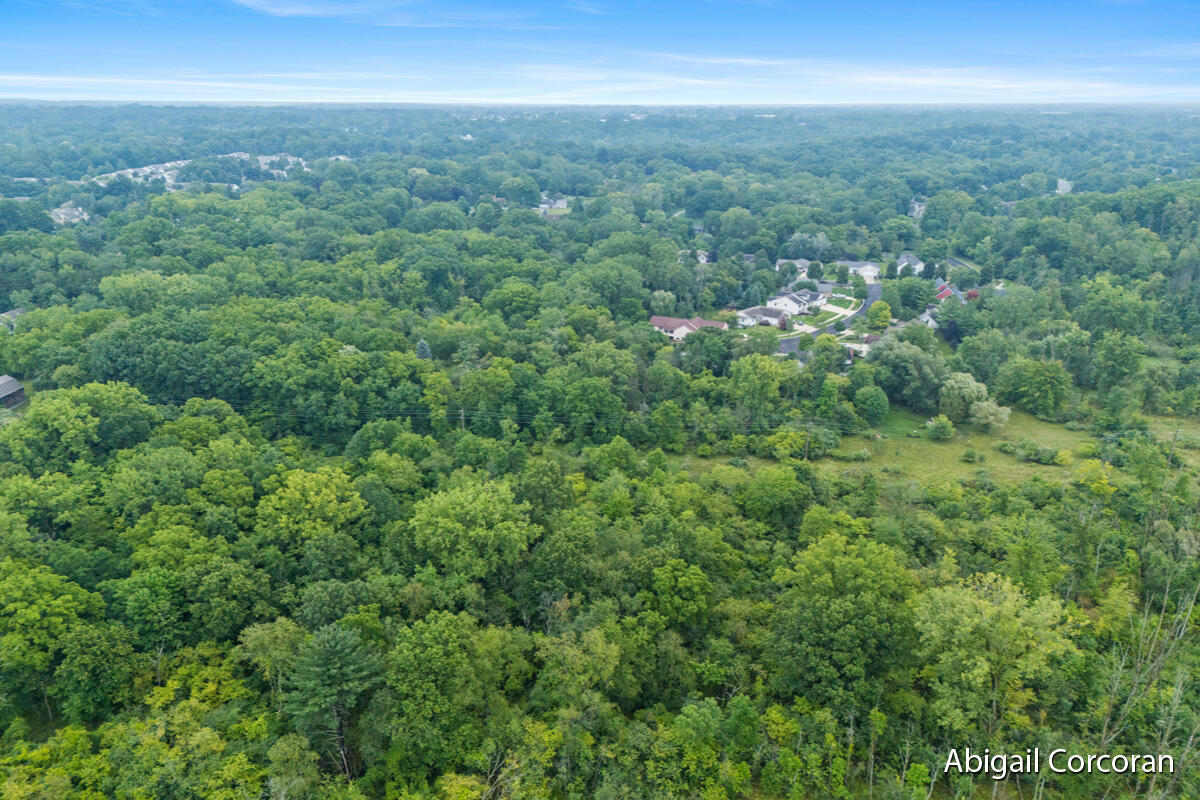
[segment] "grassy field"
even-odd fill
[[[693,478],[697,478],[706,474],[716,465],[726,465],[735,456],[725,455],[717,455],[709,457],[702,457],[692,453],[686,453],[681,455],[673,454],[667,454],[668,463],[680,468]],[[748,464],[748,470],[753,473],[763,466],[775,463],[773,459],[763,458],[752,456],[744,456]]]
[[[835,306],[839,308],[848,309],[856,306],[858,302],[850,298],[836,297],[832,297],[827,300],[826,305]]]
[[[1200,468],[1200,421],[1174,417],[1147,415],[1148,427],[1150,432],[1169,446],[1174,441],[1175,451],[1190,471]]]
[[[1014,410],[1005,429],[998,434],[988,434],[963,427],[950,442],[936,442],[923,438],[908,438],[911,431],[924,429],[925,417],[903,409],[892,410],[876,430],[888,438],[874,439],[870,436],[844,437],[839,452],[845,454],[864,449],[872,455],[866,462],[851,462],[826,459],[819,462],[823,469],[833,474],[865,468],[888,471],[895,477],[905,477],[923,483],[955,480],[985,469],[993,480],[1003,483],[1018,483],[1037,474],[1048,480],[1065,480],[1073,471],[1076,465],[1058,466],[1023,462],[994,448],[1002,440],[1017,442],[1028,439],[1047,447],[1074,452],[1082,443],[1092,439],[1087,433],[1070,431],[1060,425],[1040,421],[1028,414]],[[968,463],[961,460],[968,449],[985,455],[984,463]]]
[[[1015,457],[995,450],[996,444],[1005,440],[1016,442],[1028,439],[1041,445],[1071,452],[1073,456],[1080,445],[1093,439],[1087,433],[1070,431],[1060,425],[1041,421],[1023,412],[1014,411],[1004,431],[994,435],[966,429],[960,430],[952,441],[941,442],[907,436],[911,431],[924,429],[925,417],[904,409],[891,410],[879,426],[864,436],[845,436],[837,453],[844,455],[865,449],[871,454],[869,460],[860,462],[828,457],[812,461],[815,466],[829,476],[872,470],[888,480],[902,479],[927,484],[955,481],[984,469],[991,479],[1004,484],[1019,483],[1036,475],[1050,481],[1065,481],[1072,475],[1080,460],[1077,456],[1066,466],[1019,462]],[[668,455],[668,461],[694,477],[701,477],[718,464],[727,464],[731,456],[702,457],[689,453],[681,455]],[[751,472],[775,462],[771,459],[750,456],[746,459]],[[961,458],[967,450],[983,453],[986,459],[981,463],[965,463]],[[1196,431],[1200,435],[1200,424],[1194,424]],[[884,438],[874,439],[875,434],[883,434]]]

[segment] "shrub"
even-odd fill
[[[946,441],[952,439],[955,433],[955,429],[953,424],[947,416],[943,414],[939,414],[927,423],[927,430],[928,436],[931,440],[940,441]]]
[[[1067,451],[1059,451],[1053,448],[1041,446],[1031,440],[1024,440],[1017,444],[1009,442],[1003,442],[997,445],[997,450],[1014,455],[1019,461],[1036,463],[1048,465],[1069,463],[1070,455]],[[1066,461],[1062,460],[1065,455]]]

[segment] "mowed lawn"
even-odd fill
[[[806,324],[816,327],[820,327],[839,317],[840,313],[830,310],[823,310],[814,315],[802,318],[802,321]]]
[[[913,430],[924,431],[926,417],[904,409],[892,409],[875,430],[864,436],[843,437],[839,453],[846,454],[865,449],[872,455],[868,461],[858,462],[824,459],[819,463],[834,474],[866,468],[879,472],[885,471],[892,477],[906,477],[921,483],[934,483],[971,476],[982,469],[994,480],[1001,483],[1018,483],[1037,474],[1048,480],[1065,480],[1072,474],[1080,459],[1074,453],[1083,442],[1094,441],[1087,433],[1068,430],[1060,425],[1039,420],[1026,413],[1014,410],[1005,429],[997,434],[987,434],[965,426],[960,427],[953,440],[943,442],[932,441],[924,437],[911,439],[908,435]],[[1016,442],[1030,440],[1040,445],[1071,452],[1074,460],[1067,466],[1047,465],[1018,461],[1016,457],[996,450],[996,444],[1005,440]],[[964,463],[962,457],[970,449],[985,456],[983,463]],[[883,433],[886,438],[872,439],[873,433]]]

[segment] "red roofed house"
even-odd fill
[[[947,283],[943,282],[937,285],[935,297],[939,300],[943,300],[953,294],[953,291]]]
[[[728,325],[722,322],[707,320],[696,317],[685,319],[661,316],[650,316],[650,324],[658,331],[665,334],[673,341],[682,341],[688,334],[706,326],[723,330],[728,330]]]

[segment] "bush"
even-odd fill
[[[1030,440],[1024,440],[1017,444],[1009,442],[1001,442],[995,447],[999,451],[1014,455],[1019,461],[1035,463],[1046,465],[1062,465],[1070,462],[1070,453],[1066,451],[1061,451],[1048,447],[1044,447]]]
[[[955,431],[954,425],[948,417],[943,414],[939,414],[927,423],[927,435],[931,440],[940,441],[947,441],[953,438]]]
[[[711,457],[714,453],[714,449],[711,445],[705,444],[699,444],[696,449],[696,454],[701,457]]]

